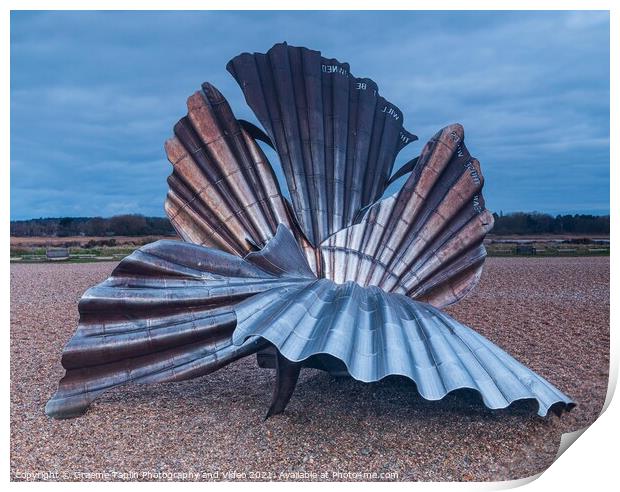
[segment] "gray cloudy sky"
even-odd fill
[[[352,74],[375,79],[383,95],[403,110],[406,127],[421,138],[401,152],[397,165],[417,155],[428,138],[444,125],[458,121],[464,125],[469,149],[481,161],[486,180],[485,193],[488,208],[498,212],[521,211],[609,213],[609,15],[604,12],[341,12],[13,12],[11,16],[11,218],[111,215],[128,212],[162,216],[169,167],[162,146],[174,124],[186,111],[185,100],[204,81],[210,81],[225,94],[238,117],[256,121],[244,101],[240,90],[225,68],[226,61],[242,51],[264,51],[280,40],[320,50],[323,55],[350,62]]]

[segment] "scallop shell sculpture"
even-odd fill
[[[505,408],[518,399],[536,399],[540,416],[574,407],[570,398],[479,334],[443,313],[440,309],[463,298],[478,282],[486,254],[482,240],[494,224],[482,197],[483,179],[479,163],[466,149],[462,125],[454,124],[440,130],[424,147],[420,155],[395,171],[396,154],[418,138],[404,128],[402,111],[381,96],[373,80],[353,77],[348,64],[322,57],[319,52],[282,43],[264,53],[240,54],[227,65],[264,130],[236,118],[224,96],[208,82],[188,99],[188,113],[174,127],[174,135],[164,145],[173,169],[164,208],[182,241],[163,240],[144,246],[120,262],[109,279],[85,292],[79,303],[80,324],[61,356],[66,373],[45,409],[49,417],[66,418],[83,414],[94,399],[107,390],[123,384],[177,381],[206,375],[242,357],[257,354],[260,366],[276,368],[276,387],[268,416],[284,411],[303,367],[314,367],[369,383],[393,374],[411,378],[424,398],[434,401],[459,388],[476,389],[489,409]],[[258,141],[271,145],[278,154],[291,200],[287,200]],[[408,176],[398,194],[382,199],[386,187],[400,176]]]

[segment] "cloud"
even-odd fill
[[[263,51],[279,40],[320,50],[326,55],[350,62],[353,74],[376,79],[383,95],[403,109],[406,127],[421,137],[419,142],[406,148],[398,158],[396,167],[417,154],[426,140],[444,125],[458,121],[465,125],[467,144],[483,165],[487,206],[493,210],[585,211],[603,213],[609,212],[609,15],[605,12],[13,12],[11,16],[11,218],[69,215],[85,216],[132,212],[161,216],[170,168],[163,150],[163,141],[170,136],[173,124],[186,112],[185,101],[207,79],[222,90],[239,118],[255,120],[235,82],[223,68],[229,59],[242,51]],[[274,153],[267,154],[277,168]]]

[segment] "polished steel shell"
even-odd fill
[[[297,231],[289,206],[282,196],[275,175],[263,152],[255,140],[235,117],[227,101],[217,89],[210,84],[204,83],[201,91],[195,93],[187,100],[188,114],[174,126],[174,137],[166,141],[165,147],[167,155],[173,167],[173,173],[168,177],[169,190],[165,205],[166,212],[180,237],[189,242],[215,248],[235,254],[242,255],[264,246],[273,236],[279,224],[284,224],[292,230]],[[309,262],[316,268],[315,252],[306,245]],[[303,244],[308,244],[299,232],[298,241]]]
[[[80,321],[76,332],[65,348],[61,362],[67,372],[45,410],[58,419],[80,415],[103,391],[123,384],[174,381],[205,375],[239,358],[256,353],[261,366],[276,368],[276,385],[268,416],[284,411],[303,367],[313,367],[371,382],[392,374],[412,378],[423,397],[435,400],[458,388],[474,388],[489,408],[503,408],[520,399],[536,399],[540,416],[574,406],[568,397],[487,340],[437,309],[460,300],[478,281],[486,253],[482,240],[494,223],[481,195],[484,182],[478,161],[466,149],[463,129],[458,123],[442,129],[425,145],[420,155],[394,172],[395,155],[416,137],[403,128],[403,112],[382,97],[374,81],[352,77],[348,64],[321,57],[319,52],[282,43],[263,54],[241,54],[227,65],[265,131],[235,117],[224,96],[208,82],[188,100],[188,113],[176,125],[164,148],[173,167],[165,209],[182,241],[161,241],[142,247],[120,263],[109,279],[87,291],[79,302]],[[292,202],[287,201],[257,140],[273,147],[279,156]],[[396,195],[382,199],[386,187],[398,177],[407,178]]]
[[[241,346],[257,336],[272,343],[288,361],[303,362],[314,356],[330,355],[343,362],[352,378],[366,382],[374,382],[391,375],[406,376],[414,381],[421,396],[429,400],[439,400],[455,389],[469,388],[479,392],[486,406],[492,409],[504,408],[517,400],[534,399],[538,401],[538,415],[545,416],[553,404],[560,407],[573,405],[570,398],[479,334],[430,305],[414,301],[403,295],[387,293],[376,287],[364,288],[353,282],[338,285],[328,279],[319,279],[306,283],[270,290],[252,297],[235,306],[237,325],[232,341]]]
[[[150,383],[182,380],[205,375],[231,362],[267,346],[267,341],[255,337],[238,346],[232,344],[232,334],[236,326],[236,317],[232,308],[238,302],[263,291],[306,282],[315,278],[292,236],[284,226],[280,226],[279,232],[264,250],[250,253],[243,258],[221,251],[184,242],[164,240],[144,246],[123,260],[106,281],[88,290],[79,302],[80,321],[76,332],[63,351],[62,364],[67,371],[54,397],[47,403],[46,413],[53,417],[64,418],[81,415],[96,397],[105,391],[126,383]]]
[[[464,132],[462,126],[457,124],[445,128],[436,134],[424,148],[413,171],[399,193],[377,203],[370,208],[359,223],[344,229],[326,239],[321,245],[325,276],[338,283],[353,281],[364,286],[375,285],[386,291],[399,293],[442,307],[458,301],[477,283],[486,254],[482,240],[493,225],[493,216],[485,208],[481,193],[483,180],[479,162],[470,155],[464,143]]]
[[[380,96],[376,83],[370,79],[353,77],[348,64],[322,57],[320,52],[278,43],[266,53],[242,54],[233,58],[226,67],[240,85],[248,103],[273,141],[284,170],[296,215],[308,240],[316,246],[330,235],[353,223],[359,211],[379,198],[387,186],[397,153],[406,145],[418,139],[403,128],[403,115],[399,108]]]

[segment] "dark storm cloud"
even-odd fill
[[[172,124],[185,112],[185,99],[207,79],[223,91],[239,117],[254,120],[237,85],[223,68],[230,58],[243,51],[262,51],[279,41],[308,46],[350,62],[354,75],[374,78],[384,95],[403,110],[406,126],[422,140],[404,149],[397,165],[417,154],[423,143],[443,125],[458,121],[465,126],[468,146],[483,164],[488,208],[497,211],[528,210],[609,213],[609,14],[596,12],[436,13],[432,12],[350,13],[255,13],[19,12],[11,14],[11,218],[107,215],[130,212],[161,216],[170,168],[163,151],[163,141],[170,136]]]

